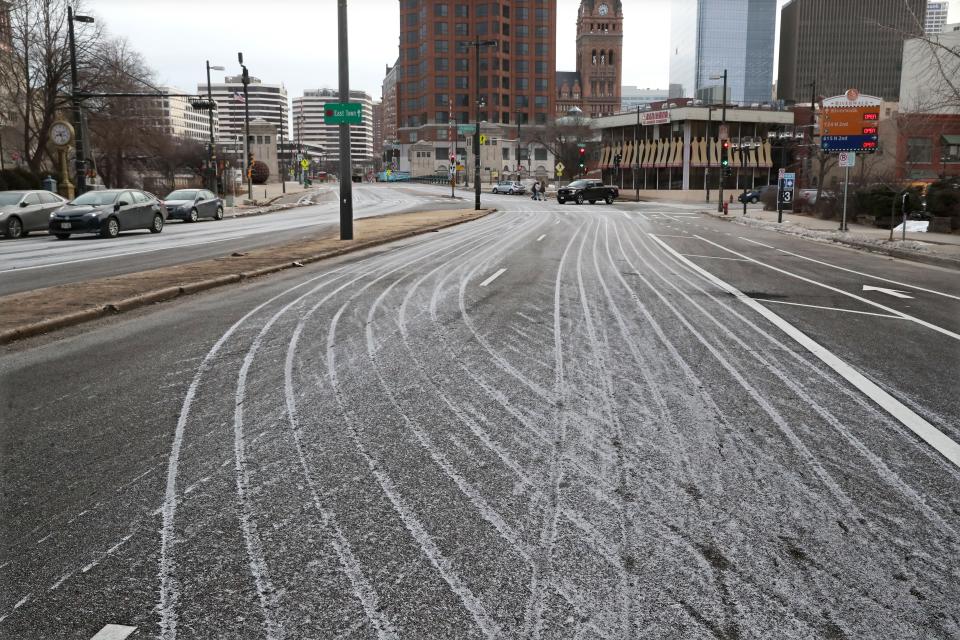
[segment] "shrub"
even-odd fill
[[[928,189],[926,200],[927,210],[931,215],[941,217],[955,217],[960,216],[960,182],[951,180],[944,180],[933,183]]]
[[[251,168],[251,177],[253,184],[261,185],[265,184],[270,175],[269,167],[264,163],[260,161],[254,161]]]
[[[776,188],[772,189],[766,189],[761,192],[760,197],[760,201],[763,205],[764,210],[769,211],[774,211],[777,207],[777,197],[778,193]]]
[[[15,190],[38,189],[42,188],[41,178],[24,168],[6,169],[0,172],[0,189],[7,190]]]

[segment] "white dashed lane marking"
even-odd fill
[[[91,640],[124,640],[136,631],[137,627],[126,626],[122,625],[108,624],[99,631]]]
[[[480,284],[481,287],[485,287],[496,279],[506,271],[506,268],[500,269]]]

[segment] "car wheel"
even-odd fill
[[[497,188],[493,188],[492,191],[493,194],[498,194],[498,192]]]
[[[596,202],[596,200],[589,200],[590,205],[591,204],[595,204]]]
[[[11,216],[8,220],[6,227],[5,234],[8,238],[17,239],[23,235],[23,228],[22,221],[16,216]]]
[[[582,194],[578,194],[575,199],[576,203],[576,204],[581,205],[584,203],[584,198]]]
[[[193,223],[197,222],[199,218],[199,214],[197,209],[193,208],[189,213],[188,222]]]
[[[65,240],[70,238],[71,234],[67,233],[54,233],[55,237],[60,240]]]
[[[222,220],[224,216],[224,211],[222,207],[218,207],[215,214],[214,219],[217,220]]]
[[[557,203],[561,205],[565,203],[565,199],[561,198],[557,198]]]
[[[149,229],[151,233],[159,233],[163,230],[164,222],[163,218],[161,214],[158,213],[154,215],[150,229]]]
[[[757,197],[752,197],[749,201],[753,204],[757,204],[759,200]]]
[[[608,195],[605,199],[605,203],[609,205],[612,205],[613,201],[613,197]]]
[[[114,217],[110,217],[101,225],[100,236],[104,238],[116,238],[119,234],[119,221]]]

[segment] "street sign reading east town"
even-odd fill
[[[362,105],[359,103],[325,103],[324,108],[324,120],[326,124],[340,124],[357,125],[362,124]]]

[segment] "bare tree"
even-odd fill
[[[578,144],[587,144],[594,138],[595,132],[590,126],[588,118],[580,118],[564,117],[545,126],[524,132],[526,143],[533,142],[541,145],[548,149],[556,159],[564,164],[568,173],[572,175],[579,161]]]
[[[19,135],[18,149],[31,171],[38,172],[51,157],[48,145],[48,136],[51,125],[69,105],[70,77],[70,65],[68,41],[67,0],[15,0],[10,4],[11,50],[8,55],[9,64],[0,65],[0,93],[6,93],[11,101]],[[102,39],[102,27],[95,25],[76,30],[76,45],[79,60],[89,59],[86,55]],[[75,9],[82,10],[83,2],[75,2]]]

